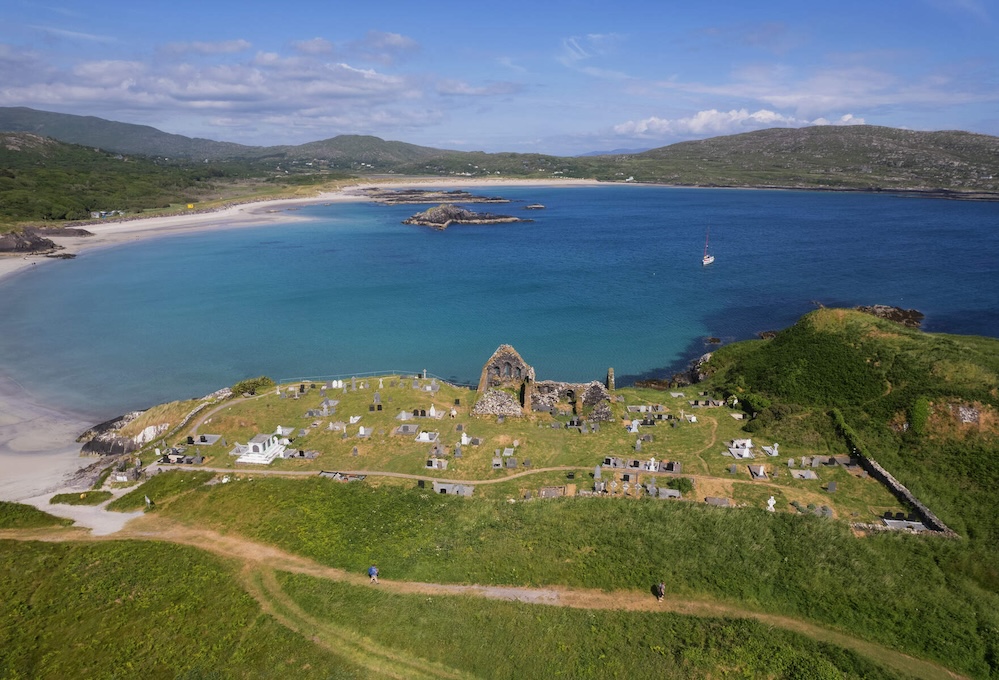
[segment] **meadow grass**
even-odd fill
[[[238,534],[359,573],[376,562],[386,577],[419,581],[542,586],[558,584],[601,589],[644,589],[663,578],[682,596],[713,598],[753,609],[809,619],[977,675],[988,675],[999,652],[999,597],[959,571],[959,567],[975,561],[976,547],[966,542],[890,534],[858,539],[845,524],[809,515],[706,507],[699,504],[642,499],[574,498],[512,503],[491,499],[447,497],[420,490],[337,483],[321,479],[294,480],[256,479],[198,488],[161,509],[166,516],[191,524]]]
[[[111,498],[113,494],[108,491],[91,491],[76,493],[77,492],[58,494],[54,495],[50,500],[50,504],[85,505],[98,505],[106,501]]]
[[[44,512],[32,506],[8,501],[0,501],[0,529],[21,529],[66,526],[73,524],[72,520],[54,516]]]
[[[0,545],[0,677],[14,679],[115,678],[272,678],[277,677],[350,679],[372,677],[348,662],[321,649],[262,614],[257,602],[239,587],[236,571],[226,562],[185,546],[138,542],[70,543],[60,544],[2,541]]]
[[[693,617],[669,613],[583,610],[456,596],[399,595],[388,590],[352,586],[295,574],[278,573],[282,588],[313,617],[355,630],[381,644],[459,668],[481,678],[701,678],[710,676],[788,678],[892,678],[898,676],[847,650],[749,620]]]
[[[154,505],[167,501],[176,496],[187,492],[204,484],[216,475],[209,471],[196,471],[170,470],[155,475],[135,489],[125,494],[108,504],[107,509],[112,511],[127,512],[141,509],[146,507],[145,497],[148,497]]]

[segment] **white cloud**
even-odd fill
[[[492,96],[513,94],[520,91],[521,86],[515,83],[509,82],[492,82],[483,86],[473,86],[464,81],[456,80],[441,80],[437,86],[437,92],[444,95],[477,96]]]
[[[597,78],[624,79],[630,77],[619,71],[585,63],[595,58],[605,57],[614,51],[623,36],[612,34],[592,34],[568,37],[561,40],[559,53],[555,57],[557,61],[567,68],[571,68]]]
[[[172,43],[168,44],[164,47],[165,51],[176,54],[193,54],[206,55],[229,54],[242,52],[249,49],[253,46],[249,41],[242,39],[212,42],[204,42],[200,41]]]
[[[397,33],[390,33],[375,31],[369,31],[362,40],[351,42],[344,48],[347,53],[358,60],[386,65],[393,64],[402,57],[419,50],[419,43],[412,39]]]
[[[842,115],[834,124],[823,118],[805,120],[770,110],[762,109],[751,113],[746,109],[731,110],[726,112],[711,109],[700,111],[690,117],[671,119],[661,118],[654,116],[641,120],[624,122],[612,127],[615,133],[622,136],[646,138],[656,138],[672,136],[681,137],[692,137],[722,135],[774,127],[797,127],[833,124],[839,125],[864,124],[864,120],[850,114]]]
[[[304,54],[313,55],[330,54],[334,52],[334,47],[332,43],[325,39],[318,37],[308,40],[296,41],[292,43],[293,47],[300,52]]]
[[[111,43],[116,41],[115,37],[111,35],[88,33],[63,29],[54,27],[37,25],[29,25],[28,28],[40,31],[52,36],[89,42],[104,43]]]

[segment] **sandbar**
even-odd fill
[[[94,457],[81,457],[75,438],[93,424],[82,417],[47,406],[36,399],[23,387],[7,376],[0,364],[0,500],[26,501],[48,510],[44,505],[51,493],[81,490],[86,484],[77,473],[96,461]],[[341,189],[312,196],[243,203],[213,211],[87,223],[81,226],[94,235],[83,237],[52,237],[53,241],[64,248],[63,253],[78,254],[91,249],[110,247],[140,240],[212,230],[282,223],[305,219],[291,210],[299,206],[341,202],[369,202],[358,190],[370,187],[407,189],[411,188],[552,187],[596,186],[598,181],[570,179],[544,180],[453,178],[373,179],[351,184]],[[40,266],[58,266],[60,260],[39,255],[2,255],[0,259],[0,282],[24,270]]]

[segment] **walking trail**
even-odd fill
[[[434,678],[459,679],[473,677],[464,672],[375,642],[354,631],[310,615],[282,590],[276,576],[277,571],[292,572],[360,587],[383,588],[394,594],[433,596],[462,595],[486,599],[519,601],[532,604],[587,609],[640,611],[668,611],[691,616],[747,618],[849,649],[891,669],[928,680],[963,678],[939,665],[799,619],[740,608],[735,604],[688,597],[669,596],[660,604],[649,592],[629,591],[610,592],[588,589],[561,587],[539,588],[428,583],[380,579],[380,585],[370,584],[366,575],[326,566],[304,557],[240,537],[166,522],[154,514],[147,514],[130,522],[123,530],[108,536],[93,536],[77,528],[59,529],[0,530],[0,539],[55,541],[119,540],[124,539],[161,541],[192,546],[235,561],[242,565],[239,574],[242,585],[276,621],[320,646],[378,674],[393,678]]]

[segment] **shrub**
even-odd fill
[[[260,376],[260,377],[244,380],[233,385],[232,390],[233,394],[238,395],[246,393],[253,395],[259,390],[274,387],[276,383],[270,378],[266,376]]]

